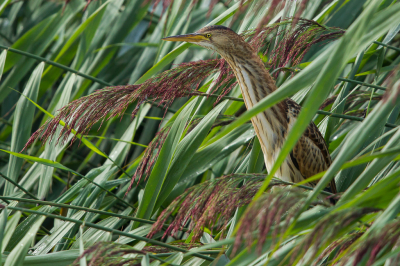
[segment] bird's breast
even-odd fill
[[[286,139],[288,130],[288,124],[286,111],[278,105],[275,105],[258,114],[251,119],[252,123],[260,142],[262,149],[267,170],[271,170],[275,162],[283,144]],[[233,64],[233,69],[237,78],[244,100],[247,109],[250,109],[273,91],[272,86],[275,86],[269,75],[263,75],[262,71],[254,68],[256,64],[245,64],[239,60]],[[277,173],[278,177],[285,173],[281,173]]]

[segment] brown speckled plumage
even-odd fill
[[[222,26],[212,26],[204,28],[193,34],[169,37],[164,40],[178,41],[180,40],[190,42],[215,51],[221,55],[229,64],[234,72],[241,89],[245,104],[248,109],[252,108],[255,104],[272,92],[277,89],[274,81],[266,69],[263,63],[257,54],[249,44],[240,36],[230,29]],[[276,176],[286,181],[293,182],[298,182],[310,177],[322,171],[327,170],[331,163],[330,155],[324,139],[315,124],[312,121],[290,154],[277,172]],[[253,117],[252,122],[261,145],[267,170],[270,171],[276,160],[281,148],[287,137],[288,132],[296,120],[301,108],[297,103],[290,99],[287,99],[279,103]],[[334,181],[331,181],[330,187],[333,193],[336,193],[336,187]],[[309,184],[313,186],[316,184]]]

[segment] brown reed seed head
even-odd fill
[[[241,220],[240,226],[237,232],[233,249],[232,254],[235,254],[243,242],[250,248],[255,240],[258,239],[257,246],[257,251],[260,253],[269,233],[272,233],[271,239],[276,242],[279,234],[284,232],[288,227],[292,218],[297,214],[300,209],[300,207],[305,200],[307,196],[301,189],[286,187],[284,189],[280,189],[266,193],[257,200],[247,212],[246,216],[243,216]],[[253,235],[256,230],[258,230],[258,236]],[[282,185],[278,183],[276,184],[270,184],[277,186]]]
[[[104,266],[131,265],[132,262],[137,262],[139,258],[132,259],[128,257],[123,257],[124,255],[133,254],[139,254],[144,255],[147,253],[140,250],[137,250],[128,245],[118,244],[114,242],[98,242],[84,251],[72,264],[74,266],[80,265],[80,259],[85,257],[89,259],[88,264],[89,266],[100,265]]]
[[[245,205],[249,203],[257,192],[264,181],[265,175],[259,174],[233,174],[219,178],[214,181],[208,181],[189,188],[169,205],[159,216],[157,222],[153,225],[148,237],[152,237],[162,229],[163,225],[172,214],[175,217],[166,230],[163,237],[174,234],[180,230],[189,223],[189,227],[193,233],[192,241],[198,240],[202,236],[204,227],[219,230],[224,229],[237,208]],[[257,213],[252,213],[249,218],[242,221],[242,226],[239,228],[236,246],[240,244],[243,238],[249,240],[248,233],[253,230],[256,226],[254,217],[257,217]],[[280,217],[286,217],[282,212],[283,209],[269,204],[274,197],[267,194],[270,200],[268,204],[260,204],[260,206],[270,206],[271,210],[266,221],[272,223],[271,219],[275,219],[276,215],[280,213]],[[297,193],[300,191],[292,192],[290,200],[282,200],[279,202],[292,206],[298,201]],[[270,182],[270,187],[283,185],[282,181],[275,179]],[[262,223],[267,226],[262,228],[262,234],[267,234],[270,226],[266,223]],[[257,212],[256,208],[252,211]]]
[[[147,246],[145,247],[141,250],[145,252],[156,253],[168,253],[173,252],[175,251],[171,249],[166,247],[156,246]],[[180,242],[176,241],[178,242],[172,242],[168,243],[169,245],[181,248],[188,250],[192,248],[202,247],[202,243],[190,243]]]

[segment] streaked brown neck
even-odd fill
[[[256,53],[249,47],[245,47],[249,48],[240,53],[221,54],[227,61],[233,70],[240,86],[241,90],[247,109],[249,109],[268,95],[277,89],[274,81],[266,69],[263,63]],[[264,112],[269,123],[275,123],[277,122],[286,128],[287,124],[285,102],[281,102],[268,110]]]

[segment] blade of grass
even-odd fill
[[[0,172],[0,175],[6,180],[15,186],[19,189],[23,191],[24,193],[28,195],[32,198],[34,199],[38,199],[37,197],[25,189],[17,183],[15,182],[11,179],[4,175]]]
[[[53,168],[48,166],[42,165],[41,172],[39,180],[38,197],[42,199],[46,197],[50,188],[52,179],[53,172]],[[70,78],[67,82],[61,95],[59,100],[56,105],[55,110],[57,110],[61,108],[69,102],[71,95],[72,90],[75,82],[75,76],[73,73]],[[58,155],[64,147],[64,145],[58,144],[57,146],[55,141],[45,143],[45,148],[43,154],[43,158],[51,160],[55,160]],[[55,134],[57,135],[61,132],[62,128],[60,125],[57,129]]]
[[[11,145],[11,151],[16,152],[20,152],[29,138],[33,122],[34,111],[34,107],[26,98],[21,96],[18,102],[15,110],[12,134]],[[40,78],[45,64],[41,63],[37,67],[32,74],[24,90],[23,94],[28,96],[36,101],[39,89],[40,82]],[[9,164],[8,165],[7,175],[12,181],[17,181],[20,173],[23,160],[14,156],[10,156]],[[6,183],[4,190],[4,195],[8,195],[12,194],[14,187],[11,183]]]
[[[4,50],[3,51],[0,55],[0,82],[2,77],[3,72],[6,59],[7,52],[8,51]]]
[[[6,229],[7,223],[7,217],[8,211],[6,208],[0,215],[0,252],[0,262],[2,261],[2,257],[3,241]]]
[[[342,196],[340,201],[338,202],[339,206],[353,197],[359,192],[363,189],[368,186],[371,181],[381,170],[385,166],[391,161],[398,158],[397,153],[395,153],[390,156],[383,158],[377,159],[367,166],[361,175],[355,181],[345,192]],[[400,138],[400,132],[398,129],[397,131],[383,148],[381,153],[388,152],[394,149],[394,150],[398,149],[398,145]]]
[[[11,252],[7,257],[4,266],[13,266],[22,265],[25,257],[29,248],[31,244],[34,240],[36,236],[36,233],[46,217],[44,216],[43,216],[35,222],[28,232],[25,236],[19,243]]]
[[[11,0],[3,0],[0,6],[0,17],[1,15],[9,4],[11,3]]]
[[[126,141],[119,139],[104,137],[93,135],[84,135],[84,137],[89,138],[94,138],[110,140],[121,142],[127,143],[133,145],[139,146],[142,147],[147,148],[147,145],[142,144],[134,142]],[[145,116],[144,118],[146,118]]]
[[[86,256],[82,256],[83,255],[85,250],[84,247],[83,241],[82,238],[80,238],[79,243],[79,251],[81,256],[83,257],[79,260],[80,266],[87,266],[86,260]],[[83,225],[79,227],[80,236],[81,235],[83,235]]]
[[[1,239],[1,243],[2,242],[0,251],[2,255],[7,245],[13,234],[15,229],[17,226],[21,216],[21,212],[19,211],[17,211],[9,218],[6,225],[5,230],[3,233],[3,238]],[[6,220],[7,218],[8,210],[6,206],[6,209],[3,210],[2,215],[2,216],[6,216]]]
[[[149,177],[144,192],[144,196],[140,203],[135,217],[145,219],[150,218],[157,199],[156,195],[158,195],[162,187],[171,164],[171,161],[176,151],[179,142],[185,129],[186,125],[195,106],[198,101],[191,101],[180,113],[173,124],[159,153],[157,160]],[[138,227],[140,223],[134,223],[133,228],[134,229]]]

